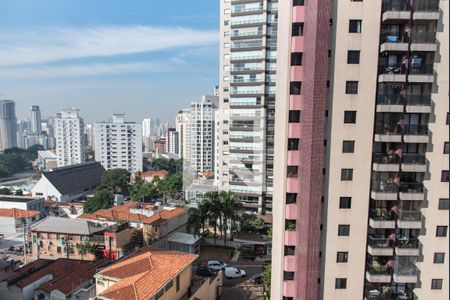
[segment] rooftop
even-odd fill
[[[16,219],[29,218],[31,218],[39,215],[41,213],[40,212],[32,210],[25,210],[14,208],[10,208],[6,209],[4,208],[0,208],[0,217],[12,217]]]
[[[164,170],[160,170],[158,171],[148,171],[136,174],[136,176],[145,177],[165,177],[168,173],[168,172]]]
[[[57,157],[55,153],[49,150],[41,150],[39,151],[38,152],[38,157],[41,157],[47,159],[57,159]]]
[[[31,225],[30,230],[36,232],[59,233],[64,234],[83,235],[87,236],[105,230],[104,227],[93,222],[86,220],[57,217],[49,216],[44,219],[37,222]]]
[[[84,191],[92,189],[100,185],[102,175],[104,174],[105,170],[100,163],[93,161],[95,162],[89,162],[56,168],[51,171],[43,172],[43,177],[46,177],[57,190],[62,194],[77,194]]]
[[[101,296],[108,298],[117,300],[142,299],[149,299],[162,287],[170,280],[174,278],[197,259],[197,255],[172,251],[146,247],[117,263],[99,272],[99,277],[104,276],[118,280],[118,282],[104,291]]]
[[[201,236],[187,233],[177,232],[173,232],[173,233],[169,235],[167,241],[169,242],[173,242],[181,244],[192,245],[194,244],[201,239]]]
[[[43,198],[42,197],[38,197],[22,196],[4,195],[0,195],[0,202],[4,201],[11,202],[20,202],[25,203],[39,199]]]

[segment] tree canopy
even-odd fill
[[[0,178],[8,177],[19,171],[26,169],[31,167],[31,162],[37,158],[37,151],[43,149],[43,145],[33,145],[27,149],[23,149],[15,147],[4,150],[3,154],[0,154]]]
[[[159,158],[152,160],[152,168],[155,170],[166,170],[170,175],[178,173],[181,173],[183,170],[182,165],[183,167],[182,159],[177,159],[179,160],[173,159],[169,159],[169,160],[162,158]]]
[[[108,190],[103,188],[99,188],[93,196],[89,198],[85,201],[83,206],[84,210],[84,213],[92,213],[100,209],[104,209],[112,207],[114,204],[114,197],[112,193]]]
[[[110,169],[105,172],[102,177],[101,183],[101,187],[106,189],[114,194],[129,194],[129,188],[130,174],[127,170],[123,169]]]

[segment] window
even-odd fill
[[[155,300],[157,300],[161,298],[164,294],[164,289],[162,289],[156,293],[155,296]]]
[[[449,171],[447,170],[443,170],[441,173],[441,182],[449,182]]]
[[[358,81],[346,81],[346,94],[358,94]]]
[[[438,209],[443,210],[449,210],[449,206],[450,202],[449,199],[439,199]]]
[[[352,181],[353,177],[353,169],[341,169],[341,180],[344,181]]]
[[[349,236],[350,230],[350,225],[339,225],[338,228],[338,236]]]
[[[293,150],[294,151],[299,149],[299,139],[297,138],[291,138],[289,139],[288,140],[288,149],[289,151]]]
[[[173,280],[171,280],[166,284],[165,289],[166,293],[173,285]]]
[[[346,289],[347,287],[347,279],[345,278],[336,278],[335,284],[335,288],[338,289]]]
[[[283,280],[285,281],[289,280],[293,280],[294,278],[294,272],[286,272],[286,270],[283,274]]]
[[[348,261],[348,252],[337,252],[337,263],[347,263]]]
[[[444,148],[443,153],[445,154],[449,154],[449,142],[445,142],[444,144]]]
[[[294,0],[293,2],[293,6],[303,6],[304,4],[304,0]]]
[[[356,111],[345,111],[344,114],[344,123],[347,124],[352,124],[356,123]]]
[[[302,52],[294,52],[296,53],[291,53],[291,65],[294,66],[298,66],[302,65]]]
[[[284,249],[285,250],[284,253],[285,256],[294,255],[295,253],[295,246],[285,246]]]
[[[293,95],[297,95],[301,94],[301,82],[297,81],[293,81],[295,82],[290,82],[290,94]]]
[[[298,166],[287,166],[287,177],[290,178],[297,178],[298,176]]]
[[[340,201],[339,206],[340,209],[350,209],[351,207],[351,199],[353,198],[349,197],[340,197]]]
[[[289,123],[296,123],[300,122],[300,110],[290,110],[289,113]]]
[[[447,235],[447,226],[437,226],[436,229],[436,237],[446,237]]]
[[[303,30],[304,24],[302,23],[293,23],[292,26],[292,36],[303,36]]]
[[[179,292],[180,288],[180,276],[179,274],[176,278],[176,291]]]
[[[354,153],[355,141],[351,141],[347,140],[348,141],[343,141],[343,147],[342,152],[345,153]]]
[[[360,62],[360,51],[358,50],[349,50],[348,52],[347,59],[347,63],[350,64],[359,64]]]
[[[433,263],[438,264],[443,264],[445,260],[445,253],[443,252],[435,252],[434,254],[434,258]]]
[[[297,199],[297,193],[286,193],[286,204],[295,204]]]
[[[431,289],[436,290],[441,290],[443,285],[443,279],[432,279],[431,285]]]
[[[352,33],[361,33],[362,31],[362,20],[349,20],[349,32]]]

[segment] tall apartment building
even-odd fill
[[[217,180],[219,184],[219,188],[232,191],[241,199],[243,204],[248,211],[261,212],[270,212],[272,203],[273,157],[274,114],[275,104],[275,88],[277,17],[277,1],[262,0],[258,1],[235,0],[231,1],[221,0],[221,12],[220,91],[220,109],[229,112],[229,118],[223,118],[220,125],[220,133],[222,142],[219,149],[220,167]]]
[[[186,169],[191,171],[192,175],[196,176],[200,172],[204,172],[214,170],[214,120],[215,110],[218,108],[219,96],[203,96],[202,101],[192,102],[188,119],[187,137],[186,141],[187,155],[184,165]]]
[[[179,141],[178,145],[179,145],[178,153],[182,159],[187,157],[187,140],[188,136],[187,131],[189,118],[190,110],[188,109],[182,109],[177,113],[175,125],[176,130],[178,133],[179,137]]]
[[[94,136],[95,160],[101,163],[106,170],[117,168],[127,169],[131,174],[142,170],[143,159],[142,154],[142,127],[134,122],[125,122],[124,114],[113,114],[111,120],[107,122],[94,123]]]
[[[179,154],[179,134],[176,130],[175,128],[168,128],[168,130],[166,136],[166,152],[168,153],[175,154]]]
[[[273,245],[271,298],[288,300],[333,299],[449,299],[449,247],[448,243],[449,175],[449,58],[448,1],[420,0],[405,1],[397,0],[373,1],[286,0],[279,2],[279,22],[276,108],[274,182]]]
[[[15,102],[11,100],[0,100],[0,151],[10,148],[17,147],[17,120],[15,110]]]
[[[58,160],[58,167],[67,166],[85,162],[84,143],[84,122],[79,114],[79,110],[75,108],[70,108],[64,109],[58,114],[54,121],[56,145],[56,153]]]
[[[31,123],[31,132],[34,134],[41,134],[42,130],[41,119],[41,113],[40,109],[38,105],[34,105],[32,106],[31,107],[31,119],[30,117]]]

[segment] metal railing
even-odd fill
[[[436,43],[436,32],[415,32],[417,33],[412,33],[411,38],[411,42],[414,43]]]
[[[398,94],[386,95],[388,94],[379,94],[377,98],[377,104],[392,105],[403,105],[405,100],[406,99],[402,96]]]
[[[373,262],[371,263],[367,263],[367,270],[370,274],[375,275],[391,275],[391,268],[385,265],[383,265],[377,262]]]
[[[252,32],[241,32],[243,33],[237,32],[233,32],[231,35],[231,37],[241,37],[254,36],[261,35],[264,33],[261,31],[256,31]]]
[[[405,182],[401,182],[399,188],[400,192],[407,193],[423,193],[424,189],[424,187],[423,183],[416,182],[412,183]]]
[[[402,162],[406,164],[418,164],[422,165],[425,164],[425,155],[423,154],[412,154],[404,153],[402,157]]]
[[[375,163],[384,164],[395,164],[400,162],[400,161],[399,157],[394,154],[378,153],[374,153],[373,156],[373,160]]]
[[[428,133],[428,126],[426,125],[405,125],[404,128],[404,133],[410,135],[427,135]]]
[[[374,248],[392,248],[391,243],[394,243],[386,237],[380,238],[378,238],[370,236],[368,238],[368,245]]]
[[[411,6],[408,0],[383,0],[382,6],[382,10],[383,12],[388,11],[409,11],[411,10]]]
[[[371,187],[372,191],[379,192],[392,193],[396,193],[398,190],[398,188],[392,178],[392,182],[390,181],[373,181]]]
[[[263,11],[264,9],[263,5],[258,7],[242,8],[233,8],[231,11],[231,13],[241,13],[252,12]]]

